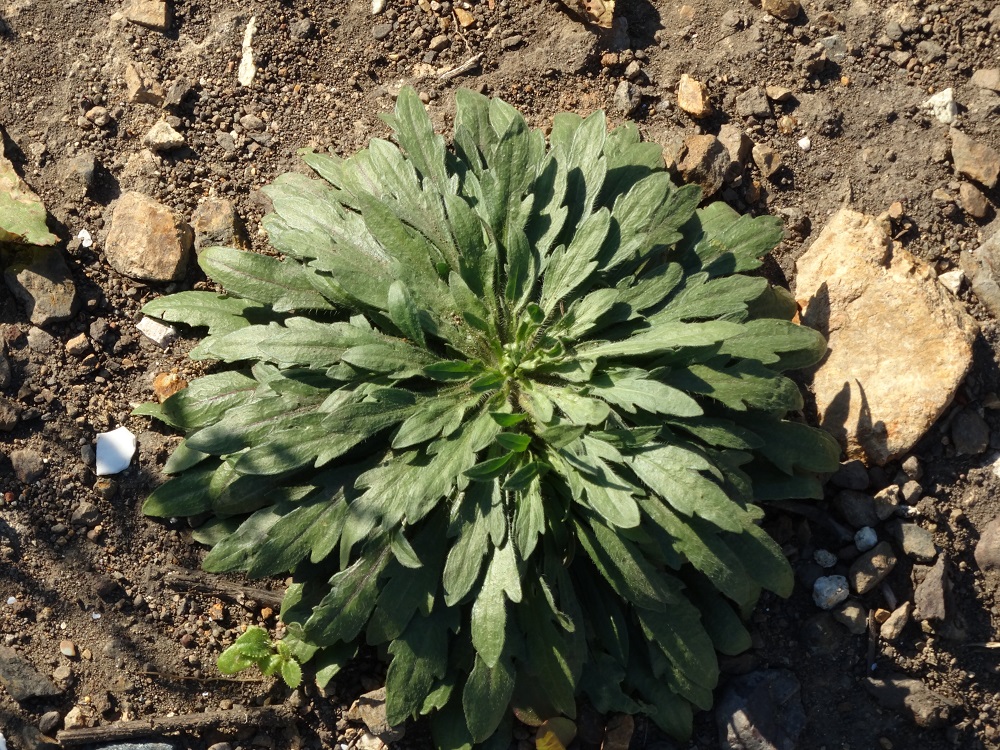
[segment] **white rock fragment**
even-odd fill
[[[964,272],[960,269],[955,269],[939,274],[937,278],[949,291],[956,295],[959,293],[962,283],[965,278]]]
[[[1,731],[0,734],[0,750],[7,750],[7,746],[6,741]]]
[[[813,589],[813,599],[818,608],[829,611],[847,599],[850,591],[847,580],[844,576],[838,575],[820,577],[815,581]]]
[[[96,453],[96,475],[101,476],[114,475],[124,470],[128,467],[135,452],[137,443],[136,436],[124,427],[120,427],[110,432],[97,434]]]
[[[921,106],[925,109],[930,111],[932,115],[939,121],[944,124],[952,124],[958,114],[958,107],[954,100],[953,89],[949,87],[928,98]]]
[[[90,248],[93,244],[93,239],[91,234],[87,229],[83,229],[79,232],[78,237],[81,241],[81,246],[84,248]]]
[[[12,605],[16,604],[17,600],[15,596],[12,596],[8,597],[7,602],[8,605]]]
[[[873,548],[878,542],[877,534],[873,528],[869,526],[865,526],[858,530],[854,537],[855,545],[860,552],[865,552]]]
[[[798,145],[803,151],[808,152],[811,148],[811,140],[807,135],[798,140]]]
[[[248,23],[245,32],[242,44],[242,55],[238,69],[238,80],[241,85],[248,88],[252,83],[256,74],[257,70],[254,60],[252,45],[252,41],[257,27],[257,21],[256,16],[253,16]]]
[[[381,13],[385,8],[386,4],[386,0],[372,0],[371,7],[371,13],[373,16]]]
[[[166,348],[177,338],[177,331],[173,327],[166,325],[147,317],[143,317],[143,319],[136,325],[136,329],[162,348]]]

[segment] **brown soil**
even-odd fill
[[[65,240],[88,228],[97,241],[91,249],[70,241],[66,257],[83,305],[72,321],[47,326],[53,347],[30,346],[26,313],[0,285],[0,327],[14,374],[5,394],[24,408],[15,431],[0,434],[1,453],[31,448],[47,460],[43,478],[23,486],[0,454],[0,634],[47,676],[69,665],[62,696],[17,704],[0,690],[0,729],[13,749],[47,711],[90,705],[99,722],[284,702],[291,692],[270,680],[220,681],[214,660],[247,623],[275,626],[275,615],[256,599],[174,589],[163,582],[167,567],[197,568],[203,551],[191,542],[187,522],[152,522],[139,512],[176,437],[130,410],[152,397],[152,380],[160,372],[195,375],[184,341],[163,352],[134,329],[142,304],[159,295],[205,283],[196,269],[176,285],[148,286],[117,275],[100,253],[110,204],[125,190],[143,191],[189,217],[202,198],[215,194],[234,201],[256,250],[267,246],[258,224],[268,205],[259,188],[287,170],[302,170],[295,151],[306,146],[348,155],[388,131],[377,115],[391,108],[397,87],[408,82],[425,94],[432,118],[442,131],[451,123],[454,89],[468,85],[510,102],[543,127],[557,111],[607,109],[613,123],[625,119],[613,98],[630,62],[638,60],[640,104],[630,115],[646,136],[669,147],[696,131],[714,134],[728,121],[780,152],[785,166],[769,181],[753,166],[720,196],[741,211],[779,215],[789,228],[771,271],[793,284],[795,260],[832,211],[844,205],[877,215],[899,200],[906,209],[899,236],[909,250],[945,271],[957,265],[959,250],[978,245],[980,224],[954,204],[931,198],[937,188],[958,196],[957,179],[947,159],[948,129],[919,108],[929,94],[953,86],[966,132],[1000,149],[996,99],[969,83],[974,70],[996,66],[1000,20],[992,0],[808,2],[794,23],[780,22],[745,0],[702,0],[683,7],[673,0],[618,0],[617,14],[628,21],[628,35],[598,32],[555,2],[472,0],[475,25],[456,28],[450,2],[389,0],[382,15],[371,17],[368,0],[328,2],[274,0],[178,2],[168,32],[149,30],[114,16],[121,4],[89,0],[5,0],[0,3],[0,120],[17,166],[45,202]],[[789,668],[800,680],[807,721],[801,749],[996,747],[1000,707],[996,652],[981,646],[997,639],[996,583],[981,576],[971,553],[982,529],[1000,510],[990,455],[957,458],[939,426],[914,451],[923,463],[924,517],[950,566],[954,607],[937,631],[911,623],[894,646],[819,619],[808,589],[801,585],[789,601],[765,599],[753,619],[756,649],[726,666],[730,674],[767,666]],[[291,698],[301,717],[294,729],[189,733],[172,739],[176,746],[201,750],[224,739],[235,747],[332,748],[357,734],[341,714],[359,694],[381,685],[382,669],[370,654],[323,692],[308,687]],[[866,675],[906,672],[955,703],[945,727],[920,729],[906,713],[883,708],[860,686]],[[110,490],[98,484],[81,451],[102,431],[124,424],[139,436],[139,456]],[[1000,390],[995,324],[967,291],[962,297],[984,328],[975,365],[958,400],[979,406]],[[772,528],[801,569],[816,547],[843,545],[822,522],[789,513],[775,515]],[[126,100],[125,65],[137,62],[166,89],[183,77],[191,87],[174,111]],[[717,114],[697,123],[677,108],[675,90],[682,72],[706,83]],[[142,136],[164,115],[176,117],[187,146],[166,156],[142,157]],[[784,86],[795,95],[761,120],[741,114],[737,97],[756,84]],[[93,152],[101,168],[86,198],[71,193],[62,174],[68,158]],[[259,69],[251,87],[236,83],[244,30],[252,15],[258,24],[252,44]],[[712,716],[702,714],[688,749],[720,746]],[[912,596],[911,562],[903,560],[888,580],[899,602]],[[808,74],[818,42],[837,35],[846,48]],[[70,355],[63,344],[83,331],[95,342],[96,361]],[[442,83],[434,75],[481,53],[481,65]],[[85,110],[106,106],[113,120],[104,128],[80,125]],[[674,747],[641,726],[632,739],[637,747]],[[874,490],[896,480],[898,466],[871,471]],[[97,506],[98,521],[72,522],[82,501]],[[265,132],[245,134],[240,118],[249,114],[265,120]],[[426,733],[416,726],[402,743],[429,747]],[[870,609],[887,606],[881,589],[862,599]],[[431,38],[444,33],[450,46],[429,55]],[[72,640],[82,656],[60,655],[63,639]],[[905,33],[898,42],[884,38],[894,21]],[[914,53],[902,67],[888,55],[901,50]],[[987,424],[1000,429],[1000,414],[985,410]],[[377,24],[392,24],[383,40],[372,34]],[[235,132],[231,150],[216,135]]]

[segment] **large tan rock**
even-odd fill
[[[899,246],[894,246],[884,227],[872,217],[845,209],[833,216],[814,243],[797,262],[796,298],[802,309],[802,321],[828,336],[829,354],[814,371],[812,384],[821,425],[840,441],[849,457],[881,465],[908,452],[946,409],[970,367],[977,325],[955,298],[938,282],[931,268]]]
[[[121,274],[137,279],[152,281],[171,281],[183,278],[193,244],[193,234],[190,226],[178,219],[171,209],[140,193],[127,192],[118,199],[113,210],[110,229],[106,242],[105,254],[110,265]]]

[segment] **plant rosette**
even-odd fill
[[[257,640],[227,656],[227,669],[259,663],[275,674],[312,659],[322,685],[366,642],[388,657],[386,718],[392,724],[428,714],[438,747],[507,746],[514,717],[535,725],[556,717],[574,718],[580,697],[602,712],[644,713],[677,738],[689,734],[693,707],[708,709],[718,674],[717,653],[736,654],[751,646],[742,620],[764,589],[786,596],[794,583],[786,558],[762,528],[758,501],[822,496],[819,474],[835,470],[840,450],[831,437],[793,418],[804,404],[799,387],[782,372],[816,363],[826,351],[820,334],[791,322],[796,307],[787,293],[750,274],[781,237],[776,219],[742,217],[720,202],[700,208],[698,187],[676,187],[664,170],[660,146],[642,142],[632,124],[608,132],[604,114],[555,116],[548,140],[503,101],[459,90],[451,147],[436,133],[413,89],[402,90],[390,117],[396,143],[377,139],[349,159],[306,152],[303,157],[319,178],[286,173],[265,189],[275,207],[263,222],[276,257],[224,248],[206,249],[198,262],[225,293],[183,292],[146,304],[146,315],[209,329],[190,356],[239,365],[201,378],[164,402],[136,409],[186,433],[163,469],[170,476],[143,505],[146,514],[163,517],[211,515],[195,536],[212,547],[204,567],[259,576],[293,573],[280,614],[289,632],[279,653]]]

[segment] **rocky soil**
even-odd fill
[[[842,206],[873,216],[912,257],[901,302],[932,296],[939,314],[920,327],[905,317],[859,352],[854,362],[906,406],[912,385],[936,360],[959,358],[953,381],[932,390],[915,437],[875,457],[861,450],[829,483],[827,500],[787,504],[769,514],[769,528],[784,546],[801,584],[789,600],[765,599],[753,618],[754,650],[726,661],[715,712],[701,714],[690,743],[671,743],[642,721],[580,713],[581,748],[747,748],[755,730],[781,750],[1000,748],[1000,608],[1000,367],[1000,239],[992,243],[1000,197],[1000,8],[991,0],[761,0],[618,0],[610,30],[589,23],[610,19],[610,3],[513,0],[362,0],[340,1],[0,0],[0,123],[5,157],[44,202],[61,242],[54,251],[3,249],[0,318],[0,734],[11,748],[41,748],[58,732],[172,715],[167,748],[380,748],[379,734],[399,747],[430,747],[423,726],[388,735],[369,712],[347,710],[359,696],[383,684],[376,655],[366,654],[326,690],[287,688],[256,676],[222,679],[213,666],[220,651],[249,623],[275,628],[278,581],[233,583],[195,574],[201,554],[186,522],[154,523],[138,511],[177,437],[130,411],[200,372],[185,356],[193,341],[144,323],[139,308],[161,294],[210,286],[193,261],[197,248],[222,241],[268,252],[259,221],[269,206],[259,188],[283,172],[302,169],[295,152],[305,147],[348,155],[388,129],[378,119],[402,84],[415,85],[441,131],[451,123],[454,89],[465,85],[509,101],[541,127],[558,111],[606,109],[613,123],[632,119],[647,138],[663,145],[671,169],[741,211],[782,217],[787,234],[767,270],[773,281],[796,287],[796,262]],[[138,435],[138,455],[122,474],[95,476],[95,435],[122,426]],[[894,371],[869,365],[906,350],[917,357]],[[968,332],[966,348],[950,349],[955,328]],[[818,397],[816,419],[826,419],[827,405]]]

